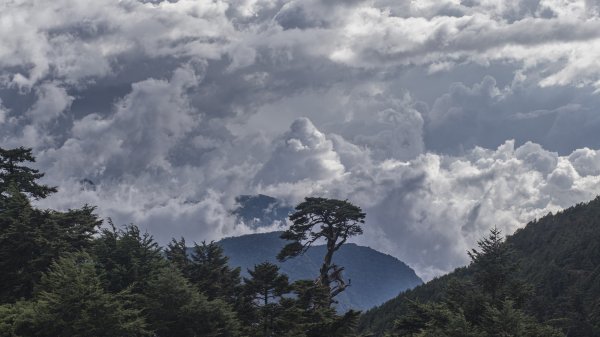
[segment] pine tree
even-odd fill
[[[157,243],[150,234],[141,232],[138,226],[132,224],[125,226],[121,229],[117,229],[109,218],[110,228],[104,228],[101,232],[99,237],[93,243],[92,251],[98,262],[99,268],[103,270],[105,278],[107,282],[107,289],[112,292],[117,292],[130,287],[134,293],[143,293],[148,281],[154,271],[164,266],[166,262],[162,255],[161,250]]]
[[[239,336],[240,325],[229,305],[220,300],[210,301],[186,280],[174,266],[168,265],[158,269],[151,275],[143,295],[143,307],[149,326],[157,336],[162,337],[176,336],[181,337],[210,336],[228,337]]]
[[[96,272],[95,263],[90,255],[83,253],[67,254],[53,263],[48,273],[43,275],[38,289],[33,301],[19,303],[4,307],[4,311],[9,311],[12,315],[3,321],[4,331],[0,330],[5,335],[50,337],[55,336],[67,336],[78,337],[93,336],[98,337],[121,336],[146,336],[150,335],[140,311],[132,308],[132,304],[126,291],[115,294],[108,293],[103,289],[101,281]]]
[[[240,290],[241,283],[240,272],[240,268],[231,269],[228,265],[228,257],[224,255],[223,250],[217,243],[213,242],[207,243],[203,241],[201,244],[195,244],[193,249],[191,266],[190,267],[190,279],[192,283],[196,285],[201,292],[207,296],[209,300],[218,299],[222,299],[229,303],[234,304],[237,296]]]
[[[281,326],[276,322],[284,310],[280,303],[284,295],[290,292],[291,288],[289,284],[288,277],[279,273],[279,267],[271,263],[265,262],[255,266],[253,270],[247,270],[251,278],[244,278],[244,292],[250,296],[255,306],[262,314],[262,321],[260,325],[262,328],[262,336],[266,337],[273,336],[279,336],[284,330],[288,330],[289,326]]]
[[[482,287],[484,292],[488,293],[495,300],[501,296],[506,287],[514,276],[518,266],[513,255],[512,251],[508,245],[503,242],[503,238],[500,230],[495,227],[490,230],[490,235],[477,242],[480,250],[472,249],[468,254],[472,261],[472,266],[475,272],[475,281]]]
[[[444,297],[441,301],[423,304],[415,302],[409,303],[407,313],[396,320],[394,328],[389,336],[444,336],[451,337],[467,336],[494,337],[498,336],[541,337],[546,336],[557,337],[564,336],[561,332],[548,325],[538,322],[520,309],[527,299],[528,287],[517,276],[518,262],[510,247],[503,241],[500,231],[496,228],[492,228],[489,235],[478,242],[479,250],[473,249],[468,253],[472,260],[471,269],[473,273],[472,280],[448,279]]]
[[[35,182],[44,176],[40,171],[20,164],[26,162],[34,163],[35,159],[32,154],[32,148],[19,147],[15,149],[6,149],[0,148],[0,197],[4,196],[4,192],[8,191],[10,185],[14,184],[19,191],[36,199],[45,198],[50,194],[57,192],[56,187],[52,187]]]
[[[188,255],[185,239],[182,237],[179,241],[172,239],[165,250],[165,256],[182,274],[188,278],[190,277],[190,269],[191,263],[190,258]]]
[[[50,265],[60,254],[80,250],[90,246],[92,236],[101,222],[94,213],[94,208],[86,206],[80,209],[63,212],[36,209],[32,207],[27,197],[13,184],[0,200],[0,256],[0,302],[11,302],[21,298],[27,298],[31,297],[33,286]]]
[[[307,197],[305,201],[296,206],[296,211],[288,217],[293,224],[281,235],[282,239],[292,241],[281,250],[277,257],[281,261],[303,254],[318,240],[325,240],[326,252],[319,273],[318,282],[329,291],[328,299],[329,305],[334,302],[333,298],[349,286],[342,277],[343,268],[333,264],[333,255],[350,237],[362,234],[361,224],[364,224],[365,213],[360,208],[346,201],[331,199]]]

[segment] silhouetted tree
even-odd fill
[[[20,164],[26,162],[34,163],[35,159],[32,154],[32,148],[19,147],[14,149],[6,149],[0,148],[0,197],[2,197],[12,183],[15,185],[16,189],[25,194],[36,199],[45,198],[50,194],[56,192],[56,187],[52,187],[35,182],[44,176],[44,173],[40,173],[39,170]]]
[[[333,298],[341,292],[345,290],[348,285],[343,279],[341,273],[344,269],[332,263],[334,253],[351,237],[362,233],[361,226],[364,222],[365,215],[360,208],[344,200],[308,197],[305,201],[296,206],[295,211],[289,218],[292,224],[280,237],[293,242],[286,245],[277,256],[280,261],[303,254],[318,240],[324,240],[327,250],[319,272],[318,283],[329,290],[329,303],[333,302]]]

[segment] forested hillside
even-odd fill
[[[346,267],[344,276],[351,280],[352,285],[336,298],[338,310],[344,311],[349,309],[366,310],[382,303],[396,296],[403,291],[419,285],[423,282],[410,267],[392,256],[381,253],[373,249],[350,243],[342,246],[334,258],[335,263]],[[217,243],[223,248],[224,252],[229,258],[230,265],[234,267],[240,267],[243,275],[247,275],[246,270],[259,263],[267,261],[279,265],[281,272],[287,275],[291,280],[314,279],[326,247],[320,245],[312,247],[302,256],[282,262],[277,261],[276,255],[282,249],[286,242],[280,238],[281,232],[254,234],[223,239]]]
[[[506,245],[512,249],[512,260],[519,265],[514,271],[514,277],[528,286],[522,307],[523,312],[534,317],[539,321],[558,328],[567,336],[600,336],[600,197],[590,202],[574,206],[554,215],[550,214],[540,219],[531,222],[506,239]],[[377,336],[382,336],[383,331],[392,329],[399,324],[398,320],[412,312],[413,301],[423,302],[446,303],[458,286],[472,283],[476,274],[476,266],[472,265],[466,268],[460,268],[448,275],[441,277],[407,292],[375,309],[366,312],[361,319],[360,327],[361,331],[371,331]],[[470,295],[465,291],[464,296]]]

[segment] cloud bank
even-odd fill
[[[596,109],[600,104],[600,4],[596,1],[523,0],[401,1],[373,0],[332,1],[314,0],[220,0],[138,1],[12,0],[0,5],[0,147],[32,146],[49,183],[61,186],[58,194],[40,203],[43,207],[74,208],[85,202],[98,206],[99,213],[121,223],[137,222],[163,242],[181,234],[193,242],[253,231],[230,215],[239,194],[266,193],[294,204],[309,194],[348,199],[367,210],[367,227],[360,241],[401,258],[427,279],[467,262],[466,251],[494,224],[508,233],[543,214],[593,198],[600,190],[600,115]]]

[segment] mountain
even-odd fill
[[[339,310],[354,309],[365,310],[382,303],[396,296],[401,292],[419,285],[423,282],[410,267],[392,256],[384,254],[368,247],[361,246],[351,243],[346,243],[334,254],[334,263],[345,267],[344,277],[351,280],[352,285],[344,292],[337,296]],[[279,238],[281,232],[268,233],[247,235],[222,239],[219,243],[228,257],[230,265],[236,267],[241,267],[243,276],[247,276],[247,269],[267,260],[280,266],[282,272],[288,275],[290,280],[307,279],[316,279],[325,251],[325,246],[314,246],[305,254],[282,263],[276,260],[276,255],[287,242]]]
[[[533,287],[531,298],[525,309],[527,313],[534,316],[541,322],[548,322],[562,329],[567,336],[600,336],[600,197],[586,204],[579,204],[556,214],[549,214],[538,220],[534,220],[505,240],[515,250],[515,256],[520,262],[519,276]],[[436,301],[442,298],[449,284],[457,279],[468,279],[473,272],[472,267],[462,267],[449,274],[433,280],[406,292],[380,306],[366,312],[361,318],[360,327],[362,332],[370,331],[376,336],[383,336],[383,331],[392,327],[394,319],[407,312],[408,299],[421,302]]]

